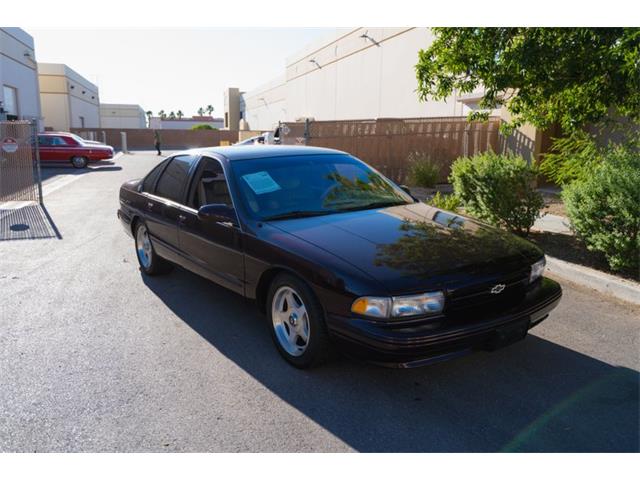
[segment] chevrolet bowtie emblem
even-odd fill
[[[490,292],[493,294],[498,294],[502,292],[505,289],[506,285],[504,284],[495,284],[497,285],[493,286]]]

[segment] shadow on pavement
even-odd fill
[[[450,362],[412,370],[391,370],[340,359],[316,370],[300,371],[283,362],[272,343],[265,319],[252,303],[189,272],[176,268],[169,276],[144,277],[144,282],[173,312],[214,347],[279,397],[355,449],[361,451],[548,451],[552,452],[639,451],[639,375],[637,371],[611,365],[530,334],[526,340],[491,354],[482,352]]]
[[[15,240],[44,239],[53,238],[62,239],[62,236],[46,208],[44,205],[34,204],[19,208],[7,210],[0,210],[0,241]]]
[[[41,177],[43,182],[54,177],[62,175],[82,175],[92,173],[115,171],[122,170],[122,166],[117,165],[112,162],[101,164],[93,164],[83,169],[77,169],[69,165],[60,164],[46,165],[41,165]]]

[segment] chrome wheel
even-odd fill
[[[272,306],[272,319],[275,335],[281,347],[289,354],[293,356],[301,356],[308,347],[310,333],[308,312],[299,294],[292,288],[288,286],[281,286],[276,292],[273,297]]]
[[[137,230],[136,237],[136,249],[139,260],[141,264],[145,269],[151,267],[152,255],[152,249],[147,230],[144,225],[140,225]]]
[[[76,168],[82,168],[86,167],[87,163],[87,161],[84,157],[78,156],[74,156],[71,160],[72,165]]]

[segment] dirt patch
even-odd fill
[[[559,195],[548,193],[543,193],[544,206],[541,210],[541,215],[547,213],[560,216],[568,217],[564,203]]]
[[[556,233],[532,231],[528,238],[542,248],[546,254],[559,259],[591,268],[623,278],[638,281],[640,277],[637,272],[625,271],[617,272],[611,270],[604,255],[598,252],[589,251],[581,240],[572,235],[560,234]]]

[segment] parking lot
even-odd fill
[[[264,318],[250,302],[180,268],[165,276],[144,278],[139,271],[131,238],[125,235],[116,217],[119,184],[146,173],[161,158],[146,152],[120,157],[113,165],[78,171],[68,168],[45,169],[45,203],[52,225],[50,238],[0,241],[0,451],[579,451],[639,451],[640,310],[561,280],[565,295],[558,309],[524,341],[493,353],[479,353],[450,362],[412,370],[390,370],[341,358],[318,370],[298,371],[284,362],[273,347]]]

